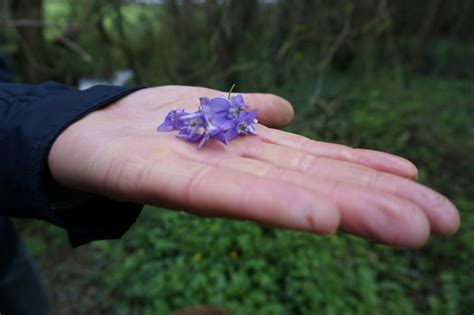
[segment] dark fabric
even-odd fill
[[[0,314],[33,315],[46,315],[50,314],[50,310],[46,290],[41,281],[37,268],[25,250],[16,233],[12,225],[6,218],[0,221]]]
[[[142,205],[113,201],[104,197],[78,192],[63,188],[52,179],[47,166],[47,155],[54,141],[66,127],[93,111],[139,89],[126,87],[99,86],[83,91],[79,91],[51,81],[38,85],[0,83],[0,217],[33,218],[47,220],[67,230],[71,244],[77,246],[98,239],[120,238],[134,222],[142,209]],[[8,78],[8,72],[1,68],[2,77]],[[62,207],[54,207],[59,203]],[[6,63],[0,62],[3,67]]]
[[[17,234],[9,220],[4,217],[0,217],[0,314],[39,315],[49,315],[50,311],[48,299],[46,291],[42,283],[38,270],[30,257],[25,250]],[[0,53],[0,82],[10,80],[10,76],[4,60]]]

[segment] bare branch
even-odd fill
[[[56,40],[60,42],[69,49],[74,52],[78,54],[80,58],[86,62],[91,63],[93,60],[92,56],[83,48],[75,42],[71,40],[66,37],[60,37],[56,39]]]
[[[50,22],[43,20],[21,19],[10,19],[6,18],[0,20],[0,27],[9,28],[25,27],[38,28],[43,28],[48,27],[52,25]]]
[[[325,72],[328,66],[334,57],[335,54],[344,42],[350,32],[351,28],[352,17],[351,13],[347,13],[345,18],[343,27],[331,46],[325,56],[317,66],[318,79],[316,85],[313,95],[310,99],[310,104],[314,104],[315,101],[319,98],[325,78]]]

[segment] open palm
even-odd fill
[[[195,144],[176,139],[175,132],[159,133],[155,130],[170,110],[184,108],[188,111],[196,111],[201,97],[215,97],[226,93],[203,88],[176,86],[166,86],[141,90],[87,116],[67,128],[55,142],[49,155],[49,167],[55,179],[65,186],[108,196],[113,199],[164,206],[200,215],[245,219],[283,228],[326,234],[341,230],[391,245],[414,247],[424,244],[431,232],[446,235],[454,234],[459,227],[459,214],[450,201],[438,193],[412,180],[418,174],[415,166],[405,159],[381,152],[350,148],[342,145],[319,142],[268,127],[282,127],[292,120],[293,112],[290,104],[277,96],[265,94],[243,94],[247,103],[258,110],[257,136],[239,137],[227,145],[211,140],[199,151]]]

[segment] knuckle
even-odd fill
[[[354,159],[354,149],[350,147],[346,146],[341,146],[341,147],[338,153],[339,158],[344,159],[342,160],[353,161]]]
[[[375,188],[379,186],[380,181],[383,176],[383,174],[377,171],[370,170],[367,177],[367,187],[371,188]]]
[[[310,154],[304,154],[300,156],[299,159],[297,163],[297,168],[298,170],[303,172],[307,172],[313,168],[314,168],[317,163],[318,157],[315,156]]]

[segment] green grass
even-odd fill
[[[293,100],[298,114],[295,124],[288,129],[314,138],[383,150],[406,156],[420,167],[420,181],[448,195],[460,209],[463,223],[460,232],[451,238],[432,237],[426,246],[418,250],[395,249],[343,234],[327,237],[264,228],[251,223],[216,219],[204,219],[177,212],[147,207],[137,223],[120,241],[100,241],[73,251],[68,248],[64,233],[43,223],[19,223],[31,252],[38,260],[57,309],[63,314],[73,313],[94,314],[166,314],[173,310],[193,305],[212,304],[221,306],[235,314],[470,314],[474,309],[474,277],[472,244],[474,240],[474,198],[471,186],[474,173],[471,163],[474,150],[474,91],[472,81],[412,76],[402,88],[386,74],[371,80],[351,76],[332,75],[328,77],[323,96],[325,101],[307,104],[311,93],[311,82],[304,80],[283,87],[277,92]]]

